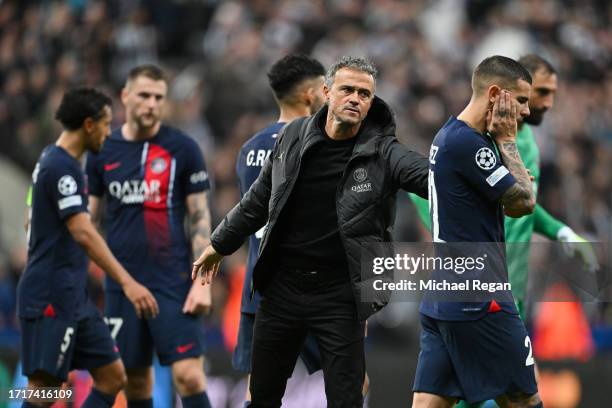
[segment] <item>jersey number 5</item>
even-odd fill
[[[63,340],[62,344],[60,345],[60,349],[62,353],[65,353],[68,349],[70,345],[72,337],[74,333],[74,328],[72,327],[67,327]]]

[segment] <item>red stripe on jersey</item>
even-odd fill
[[[153,256],[166,256],[170,246],[170,235],[169,218],[167,200],[170,186],[171,166],[171,156],[169,152],[160,146],[155,144],[149,144],[145,165],[144,178],[148,190],[145,194],[144,206],[144,220],[148,244]]]
[[[145,195],[144,205],[145,209],[151,208],[167,210],[167,198],[169,191],[169,187],[171,171],[171,163],[172,157],[169,152],[160,146],[155,144],[150,144],[148,148],[145,164],[144,179],[148,190]]]

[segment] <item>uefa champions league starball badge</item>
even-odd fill
[[[476,163],[481,169],[486,170],[491,170],[495,166],[496,162],[496,157],[494,153],[491,149],[487,147],[483,147],[478,150],[475,156]]]

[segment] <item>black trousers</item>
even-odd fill
[[[287,381],[292,373],[307,333],[313,334],[320,349],[328,407],[363,407],[362,387],[365,372],[364,337],[364,322],[358,321],[355,302],[350,285],[348,271],[345,278],[330,280],[324,272],[282,268],[264,293],[255,320],[250,390],[252,398],[251,407],[280,407]]]

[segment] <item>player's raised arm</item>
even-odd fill
[[[279,136],[275,149],[265,163],[258,177],[241,200],[225,217],[221,223],[214,231],[211,237],[211,243],[193,264],[192,277],[194,281],[201,272],[202,276],[202,285],[212,283],[212,279],[218,272],[222,258],[236,251],[247,237],[260,229],[266,224],[268,216],[268,206],[271,194],[273,161],[282,159],[276,156],[276,150],[284,132],[284,127]]]
[[[91,222],[89,214],[85,212],[80,212],[67,219],[66,226],[77,243],[84,249],[88,256],[114,279],[119,283],[125,294],[134,305],[136,312],[139,317],[144,316],[155,317],[159,312],[158,304],[149,290],[134,280],[113,255],[102,237]]]
[[[389,165],[393,178],[399,187],[408,192],[411,192],[423,198],[427,198],[428,188],[428,177],[429,165],[426,157],[407,148],[398,141],[394,141],[389,146],[387,153],[389,160]]]
[[[502,90],[495,98],[492,110],[488,115],[488,130],[493,137],[498,147],[500,155],[507,168],[517,181],[501,196],[501,201],[504,206],[505,215],[516,218],[532,213],[535,207],[535,198],[530,177],[520,157],[516,143],[517,122],[516,118],[520,107],[517,102],[512,100],[508,91]]]
[[[223,256],[231,254],[237,250],[248,236],[253,234],[264,226],[268,220],[268,207],[271,195],[273,160],[283,160],[276,156],[277,152],[275,147],[275,149],[265,163],[263,168],[255,181],[239,203],[225,216],[223,220],[212,233],[211,240],[211,244],[214,248],[214,251]],[[283,131],[280,132],[277,147],[280,142]]]

